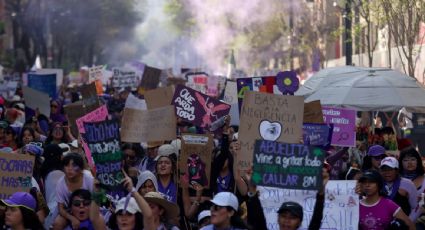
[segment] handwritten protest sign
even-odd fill
[[[22,89],[26,106],[34,110],[38,109],[40,113],[46,115],[46,116],[50,116],[50,100],[49,95],[43,92],[27,87],[24,86]]]
[[[321,104],[319,100],[315,101],[314,101],[307,103],[304,104],[304,113],[303,122],[306,123],[324,123],[323,118],[323,116]]]
[[[11,195],[16,192],[21,191],[29,192],[32,186],[32,179],[34,163],[34,156],[24,154],[20,154],[0,153],[0,199],[6,199]]]
[[[316,147],[300,144],[290,144],[265,140],[256,140],[253,159],[253,170],[252,181],[256,184],[271,187],[275,187],[310,190],[316,190],[322,185],[322,179],[321,175],[325,154],[323,150],[318,147]]]
[[[302,136],[303,97],[280,95],[248,91],[245,95],[240,117],[239,139],[241,144],[241,150],[244,154],[238,154],[237,167],[243,171],[249,168],[253,159],[252,154],[254,150],[254,145],[256,140],[260,139],[290,143],[300,143]]]
[[[107,107],[108,106],[104,105],[83,116],[75,120],[76,124],[76,125],[80,134],[84,134],[85,132],[84,126],[84,122],[97,122],[106,120],[108,116],[108,112]],[[93,168],[94,165],[90,149],[84,139],[81,141],[85,153],[86,155],[89,166]]]
[[[226,84],[225,88],[223,101],[228,104],[232,106],[229,113],[231,117],[231,125],[235,125],[239,126],[240,122],[239,115],[238,101],[237,94],[237,86],[236,82],[231,81],[227,81]]]
[[[125,104],[125,108],[130,108],[140,110],[146,110],[147,108],[146,101],[144,99],[140,99],[132,94],[133,93],[129,93],[129,94],[126,100]]]
[[[331,143],[333,128],[333,124],[322,124],[304,123],[303,126],[303,140],[304,144],[308,145],[321,146],[329,146]]]
[[[97,92],[95,82],[92,82],[92,83],[85,85],[81,86],[80,90],[81,92],[82,100],[84,105],[87,109],[88,112],[95,110],[96,108],[100,106],[100,102],[98,96],[97,97]]]
[[[181,174],[187,173],[189,177],[189,183],[192,184],[195,182],[207,188],[210,186],[210,179],[211,167],[213,144],[213,138],[211,135],[191,134],[182,134],[182,143],[180,159],[179,164],[179,169]]]
[[[108,194],[115,198],[124,197],[126,193],[121,183],[124,176],[121,170],[122,153],[120,146],[120,142],[119,123],[115,120],[107,120],[105,121],[84,123],[85,134],[83,136],[88,145],[93,157],[96,168],[96,177],[100,183],[106,190]]]
[[[356,116],[356,112],[355,110],[336,108],[326,107],[322,107],[323,114],[323,118],[325,123],[330,123],[334,124],[334,127],[332,136],[332,140],[331,144],[336,146],[340,146],[355,147],[356,131],[355,126]]]
[[[176,119],[173,105],[168,106],[150,110],[138,110],[127,108],[124,109],[124,113],[122,118],[121,133],[121,137],[122,141],[127,142],[136,143],[152,141],[158,141],[171,140],[176,139]]]
[[[355,192],[356,181],[344,180],[330,180],[327,184],[325,194],[326,194],[321,229],[326,230],[358,230],[359,210],[359,203],[358,196]],[[316,197],[316,191],[306,190],[299,190],[275,188],[259,186],[257,188],[260,195],[259,199],[264,210],[268,230],[278,230],[277,212],[283,202],[291,201],[299,203],[303,208],[303,219],[301,227],[298,229],[307,230],[313,214]]]
[[[176,109],[176,115],[185,121],[189,122],[202,128],[209,129],[212,123],[218,119],[228,114],[230,109],[230,105],[220,102],[220,101],[187,87],[181,85],[177,85],[172,102]]]
[[[113,71],[114,74],[112,78],[112,87],[123,88],[128,87],[132,87],[130,88],[135,89],[138,84],[138,80],[137,77],[136,72],[131,70],[118,68],[114,68]]]
[[[104,66],[103,65],[97,66],[89,68],[89,83],[95,82],[96,90],[97,94],[102,94],[103,92],[103,84],[102,86],[103,74]]]
[[[144,95],[145,91],[150,89],[154,89],[157,88],[159,83],[162,70],[146,65],[144,66],[144,70],[141,81],[138,91],[139,94]]]
[[[146,91],[144,95],[148,109],[152,109],[170,105],[172,101],[174,93],[174,88],[173,86],[170,86],[166,87],[162,87],[151,90]]]
[[[49,74],[45,75],[39,74],[30,73],[27,75],[28,81],[28,82],[27,86],[33,89],[43,92],[47,94],[52,98],[56,98],[57,94],[56,78],[56,74]]]

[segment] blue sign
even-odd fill
[[[322,146],[326,146],[330,145],[332,136],[333,128],[333,124],[322,124],[308,123],[304,123],[303,126],[303,140],[305,145]]]
[[[56,74],[42,74],[28,73],[28,87],[45,93],[49,95],[51,98],[55,99],[57,96],[56,78]]]

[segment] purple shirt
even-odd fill
[[[177,203],[177,188],[174,182],[172,181],[167,185],[169,186],[164,187],[161,182],[162,181],[158,181],[158,191],[163,194],[166,199],[171,202],[176,203]]]
[[[394,217],[401,208],[391,200],[384,198],[380,198],[380,200],[374,204],[371,205],[365,204],[363,200],[360,201],[360,207],[359,214],[360,218],[359,223],[359,230],[379,230],[386,229],[390,224]]]

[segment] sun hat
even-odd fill
[[[132,214],[134,214],[141,211],[136,201],[133,197],[130,197],[128,204],[126,208],[126,212],[128,212]],[[116,206],[115,213],[117,213],[124,210],[126,205],[127,197],[123,197],[117,202]]]
[[[398,169],[399,167],[399,163],[397,159],[393,157],[385,157],[381,162],[380,168],[381,168],[385,166],[389,167],[393,169]]]
[[[289,211],[289,212],[302,220],[303,218],[303,209],[301,205],[295,202],[288,201],[290,202],[284,202],[276,213],[280,213],[279,214],[284,212],[285,211]]]
[[[218,192],[210,202],[216,205],[221,206],[227,206],[231,207],[236,211],[238,210],[239,204],[237,197],[233,194],[229,192]]]
[[[1,202],[3,204],[6,206],[13,207],[23,207],[35,212],[36,206],[36,201],[32,195],[26,192],[17,192],[13,194],[7,199],[2,199]]]
[[[156,204],[160,206],[164,209],[165,213],[165,217],[170,220],[178,216],[179,214],[179,208],[176,204],[171,202],[164,198],[164,197],[161,193],[157,192],[147,192],[144,197],[147,202]]]

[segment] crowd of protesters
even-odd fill
[[[251,229],[261,230],[268,229],[256,186],[251,183],[252,170],[241,172],[233,165],[240,148],[238,137],[238,127],[230,126],[230,116],[226,117],[222,135],[216,136],[215,147],[211,153],[213,157],[210,185],[208,189],[196,183],[189,183],[188,175],[180,175],[177,169],[181,143],[178,139],[169,142],[129,143],[121,143],[122,157],[122,168],[125,178],[122,183],[129,195],[118,200],[105,196],[90,168],[80,142],[72,133],[63,109],[64,104],[79,100],[75,92],[62,93],[60,97],[50,102],[51,110],[50,117],[35,111],[28,111],[19,90],[13,100],[6,100],[0,97],[0,152],[12,154],[29,154],[35,156],[35,161],[30,193],[18,192],[8,198],[1,200],[0,221],[4,229],[130,229],[162,230],[169,229],[200,229],[204,230]],[[357,180],[356,191],[360,198],[360,210],[359,229],[425,229],[425,209],[421,206],[425,189],[425,179],[421,156],[407,139],[399,143],[400,154],[396,156],[390,155],[381,145],[374,145],[367,148],[360,142],[356,148],[326,148],[328,155],[323,170],[323,185],[317,194],[313,216],[308,229],[319,229],[325,201],[325,186],[328,179]],[[277,213],[279,229],[299,229],[303,219],[303,206],[294,202],[284,202]],[[118,119],[123,109],[126,97],[131,91],[112,92],[110,97],[103,97],[101,101],[107,105],[111,115]],[[198,128],[183,122],[178,122],[178,133],[197,132]]]

